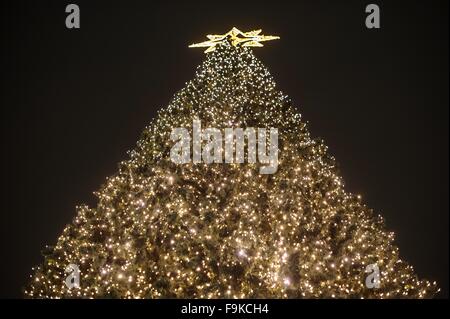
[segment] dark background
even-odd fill
[[[81,8],[81,30],[65,29],[65,1],[1,1],[2,84],[1,103],[1,175],[0,297],[21,297],[21,289],[31,273],[31,267],[41,262],[40,250],[47,244],[54,244],[62,229],[75,216],[75,206],[82,203],[95,204],[93,193],[116,170],[118,161],[126,158],[126,151],[133,148],[143,128],[185,83],[193,77],[195,68],[205,58],[201,49],[188,49],[187,44],[203,41],[207,33],[224,33],[235,26],[246,32],[261,27],[265,34],[279,35],[282,39],[253,50],[275,77],[279,88],[291,97],[305,120],[309,121],[312,134],[323,138],[339,162],[348,190],[362,195],[369,206],[386,218],[388,228],[395,232],[402,257],[413,265],[420,277],[437,281],[442,290],[438,297],[448,297],[449,189],[448,153],[449,132],[448,1],[356,1],[238,2],[222,1],[173,3],[166,1],[161,4],[151,1],[74,1]],[[365,6],[371,2],[381,6],[381,30],[365,29]]]

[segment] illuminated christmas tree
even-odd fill
[[[194,77],[157,116],[145,130],[127,160],[120,163],[118,173],[109,178],[97,193],[98,203],[96,207],[80,206],[72,223],[65,228],[56,245],[45,250],[43,264],[35,268],[25,292],[26,297],[41,298],[99,297],[140,298],[412,298],[432,297],[438,290],[435,283],[419,280],[410,266],[400,259],[398,249],[393,243],[394,235],[386,230],[382,219],[365,206],[360,197],[347,193],[333,157],[329,155],[323,141],[311,137],[305,123],[287,96],[278,90],[270,73],[253,54],[250,47],[262,46],[261,42],[278,38],[260,35],[260,30],[243,33],[234,28],[228,34],[207,36],[209,40],[192,47],[207,47],[206,59],[198,68]],[[261,174],[261,162],[228,163],[173,163],[171,151],[175,143],[171,135],[174,128],[184,128],[191,133],[196,119],[205,127],[218,128],[222,133],[227,128],[278,128],[278,159],[276,173]],[[72,264],[79,268],[79,287],[66,285],[66,268]]]

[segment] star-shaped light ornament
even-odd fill
[[[203,47],[208,47],[204,52],[206,53],[211,52],[215,50],[217,45],[224,43],[228,41],[234,46],[240,45],[244,47],[260,47],[264,46],[260,42],[268,41],[278,39],[280,38],[277,36],[269,36],[261,35],[262,29],[247,32],[243,32],[238,29],[233,27],[230,31],[222,35],[207,35],[208,41],[203,42],[189,45],[190,48]]]

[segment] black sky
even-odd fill
[[[402,258],[412,264],[421,277],[437,281],[442,289],[440,297],[448,297],[449,188],[448,153],[449,132],[448,1],[279,1],[273,2],[187,1],[183,3],[144,1],[1,1],[2,77],[1,109],[2,181],[0,223],[1,227],[0,297],[19,297],[33,266],[41,261],[40,250],[47,244],[54,244],[62,229],[75,216],[75,206],[84,203],[95,205],[93,193],[116,170],[118,161],[126,158],[126,151],[133,148],[142,130],[155,115],[194,74],[195,69],[204,57],[201,49],[188,49],[187,44],[202,41],[207,33],[224,33],[234,26],[246,31],[261,27],[265,34],[277,34],[282,38],[254,51],[271,72],[281,90],[292,98],[314,135],[322,137],[339,163],[348,190],[361,194],[369,206],[385,217],[389,229],[395,232]],[[381,6],[381,30],[365,29],[365,7],[370,2]],[[81,30],[70,30],[65,27],[65,5],[77,3],[81,10]]]

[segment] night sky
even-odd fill
[[[1,1],[1,74],[2,78],[1,111],[2,181],[0,222],[1,228],[0,297],[22,297],[21,290],[31,273],[31,268],[42,261],[41,250],[47,244],[53,245],[65,226],[75,215],[75,206],[85,203],[95,205],[94,191],[117,170],[117,162],[127,158],[126,151],[133,148],[142,130],[194,74],[196,68],[204,58],[203,49],[188,49],[187,44],[204,41],[207,33],[225,33],[234,26],[244,31],[262,28],[264,34],[280,35],[281,40],[267,42],[264,48],[255,48],[254,53],[270,70],[281,91],[290,96],[315,137],[322,137],[339,163],[348,190],[362,195],[367,205],[385,217],[388,229],[394,231],[402,258],[412,264],[420,277],[437,281],[442,290],[438,297],[448,297],[449,207],[449,90],[448,1],[329,1],[263,2],[187,1],[183,3],[144,1]],[[365,5],[375,3],[381,7],[381,30],[365,28]],[[77,3],[81,10],[81,29],[67,29],[65,8],[68,3]]]

